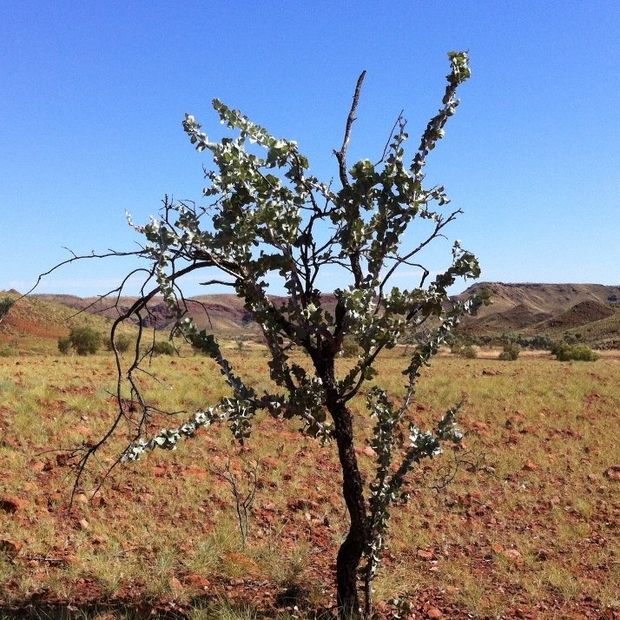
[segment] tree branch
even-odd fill
[[[333,150],[339,165],[339,176],[343,187],[350,187],[347,171],[346,155],[350,139],[351,129],[353,124],[357,118],[356,114],[362,87],[366,74],[364,69],[358,78],[349,114],[346,121],[345,132],[342,145],[339,151]]]

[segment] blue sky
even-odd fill
[[[79,253],[130,248],[138,239],[125,223],[125,210],[139,223],[157,212],[163,195],[200,200],[204,157],[193,150],[180,127],[185,111],[195,115],[209,134],[220,130],[209,101],[216,96],[281,136],[297,140],[319,176],[336,177],[336,163],[330,151],[339,144],[355,81],[362,68],[368,71],[349,157],[377,159],[396,114],[404,107],[412,146],[439,104],[448,67],[446,51],[469,49],[474,76],[459,93],[463,104],[447,128],[447,136],[430,160],[427,180],[444,184],[455,205],[466,212],[449,232],[480,257],[484,280],[619,283],[620,247],[620,33],[620,2],[469,1],[347,2],[319,1],[56,2],[0,1],[0,222],[2,229],[0,288],[26,290],[40,273],[68,256],[64,245]],[[110,289],[128,269],[124,262],[105,261],[67,268],[45,280],[39,290],[89,295]],[[444,244],[435,257],[446,257],[450,245]]]

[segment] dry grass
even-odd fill
[[[70,513],[66,505],[74,476],[73,463],[51,449],[72,447],[89,437],[98,437],[114,412],[113,390],[115,378],[110,355],[86,358],[30,357],[0,358],[0,495],[19,499],[17,512],[0,511],[0,538],[18,544],[19,555],[0,554],[0,599],[15,604],[37,594],[80,602],[111,598],[173,602],[190,610],[193,618],[214,617],[251,618],[259,610],[273,605],[279,594],[294,585],[300,590],[300,607],[330,606],[335,552],[346,528],[334,447],[323,448],[298,434],[294,424],[260,418],[248,447],[233,445],[225,429],[213,429],[186,443],[176,453],[157,453],[137,464],[115,470],[96,500],[89,501],[92,489],[120,445],[113,445],[94,465]],[[608,467],[620,464],[617,435],[620,400],[620,361],[605,359],[589,365],[528,358],[509,364],[483,359],[465,361],[443,357],[424,373],[413,418],[428,425],[465,393],[468,398],[461,424],[467,431],[466,448],[424,466],[412,479],[410,504],[394,511],[386,563],[376,585],[379,602],[397,594],[434,603],[453,617],[515,618],[515,609],[531,610],[537,618],[560,618],[575,613],[598,618],[608,607],[618,607],[618,482],[603,476]],[[153,399],[161,408],[191,410],[214,401],[225,393],[219,374],[205,357],[174,358],[156,358],[151,369],[158,380],[144,377]],[[258,460],[261,470],[248,547],[242,547],[229,488],[215,475],[229,457],[240,476],[244,461]],[[231,354],[256,386],[266,385],[267,361],[262,350]],[[384,360],[378,382],[399,391],[401,357]],[[440,490],[448,467],[461,461],[452,483]],[[224,598],[204,605],[195,598],[215,593]],[[367,436],[371,424],[360,416],[359,437]],[[255,607],[238,610],[235,601],[249,599]],[[368,471],[372,460],[362,453],[361,463]]]

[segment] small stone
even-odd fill
[[[424,560],[429,561],[434,559],[434,555],[433,551],[426,550],[422,549],[418,549],[417,553],[416,551],[416,556],[420,559]]]
[[[528,471],[535,471],[539,469],[539,466],[535,463],[533,461],[529,460],[523,465],[523,470]]]
[[[186,576],[184,580],[185,584],[191,587],[206,590],[210,588],[210,581],[206,578],[200,575],[196,574],[191,574]]]
[[[521,562],[522,560],[522,554],[516,549],[508,549],[504,551],[504,556],[513,561],[517,563]]]
[[[60,467],[66,466],[70,460],[70,458],[71,458],[69,454],[64,452],[56,455],[56,464]]]
[[[607,479],[615,481],[620,481],[620,468],[619,464],[614,466],[610,467],[606,470],[605,469],[604,475]]]
[[[431,607],[427,610],[426,614],[427,618],[432,619],[439,619],[443,618],[443,613],[436,607]]]
[[[13,514],[19,510],[23,509],[25,502],[17,497],[11,496],[4,496],[0,498],[0,510],[10,514]]]
[[[19,553],[23,545],[20,543],[12,540],[6,539],[2,539],[0,542],[0,553],[11,559],[15,558]]]
[[[78,524],[80,529],[83,530],[89,530],[90,528],[90,523],[85,519],[81,519]]]

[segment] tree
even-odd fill
[[[68,337],[71,345],[79,355],[85,355],[97,353],[101,343],[101,336],[96,330],[88,326],[72,328]],[[68,352],[68,348],[65,343],[61,343],[61,338],[58,343],[59,349],[62,353]]]
[[[406,122],[400,114],[377,164],[366,158],[348,166],[347,153],[365,74],[358,78],[340,149],[336,150],[338,183],[323,182],[308,172],[309,163],[294,141],[277,138],[239,112],[214,99],[213,106],[222,122],[234,135],[212,143],[194,117],[187,114],[182,126],[198,152],[209,151],[216,169],[206,171],[208,208],[164,199],[161,214],[142,227],[129,222],[147,240],[134,254],[149,264],[142,296],[113,323],[112,336],[127,319],[143,326],[150,299],[161,293],[176,317],[174,335],[180,335],[216,361],[233,394],[195,413],[185,424],[145,437],[154,410],[145,402],[138,379],[139,353],[118,379],[118,415],[103,440],[87,447],[80,467],[121,427],[120,422],[133,419],[132,434],[119,462],[135,461],[151,449],[175,449],[179,441],[214,423],[226,422],[240,443],[248,439],[256,412],[263,409],[276,418],[299,419],[305,432],[327,443],[335,442],[342,473],[342,492],[349,518],[348,533],[337,554],[337,602],[342,618],[370,615],[372,587],[388,527],[389,509],[398,498],[408,472],[421,460],[439,455],[443,441],[458,442],[462,436],[455,425],[460,403],[446,412],[432,432],[409,423],[406,415],[414,400],[419,374],[463,314],[475,308],[475,300],[454,300],[447,292],[457,279],[479,276],[478,260],[455,241],[449,266],[429,283],[430,270],[421,262],[424,251],[462,211],[446,211],[449,200],[442,186],[423,187],[426,158],[444,135],[444,126],[459,104],[456,88],[470,76],[467,53],[450,52],[450,69],[441,108],[430,121],[410,162],[405,162]],[[244,381],[225,357],[214,335],[198,329],[187,314],[182,292],[183,277],[202,271],[205,285],[231,286],[260,327],[270,354],[270,375],[278,391],[260,394]],[[429,337],[414,349],[403,370],[403,393],[397,402],[372,382],[380,354],[431,318]],[[367,410],[375,425],[371,445],[377,455],[375,477],[365,486],[357,462],[351,402],[364,386],[367,394]],[[316,282],[321,272],[337,269],[348,284],[335,290],[335,308],[329,309]],[[339,372],[335,363],[345,344],[353,338],[360,348],[352,368]],[[404,291],[391,285],[402,267],[419,271],[419,279]],[[280,278],[289,296],[278,303],[266,293],[271,279]],[[299,364],[289,355],[292,348],[306,356],[309,364]],[[413,222],[419,223],[416,243],[407,233]],[[129,382],[132,407],[126,407],[125,381]]]

